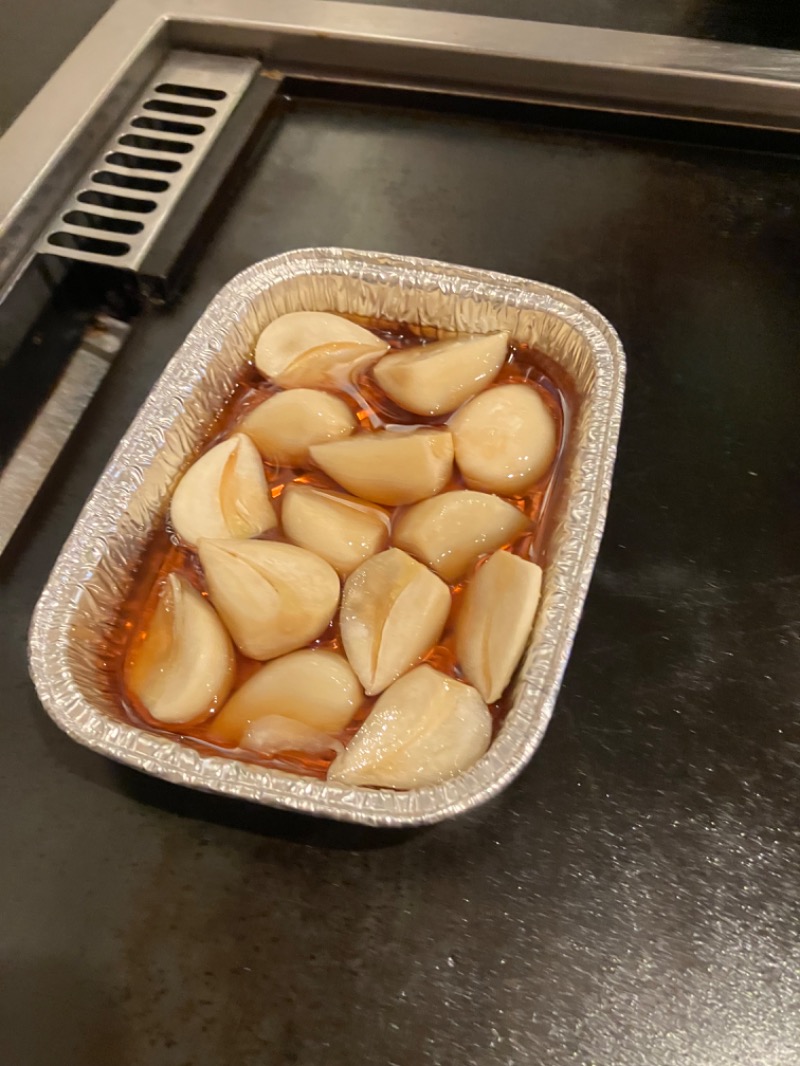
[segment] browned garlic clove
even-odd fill
[[[267,715],[255,721],[245,732],[240,746],[267,756],[288,752],[297,752],[313,757],[323,757],[332,753],[338,754],[344,751],[344,747],[339,740],[300,721],[278,715]]]
[[[407,789],[436,785],[471,767],[487,750],[491,739],[492,723],[487,706],[476,690],[437,671],[424,663],[403,676],[384,692],[343,753],[329,767],[328,779],[342,784]]]
[[[494,495],[466,490],[456,490],[422,501],[409,508],[395,524],[392,540],[394,544],[427,564],[445,580],[452,583],[462,576],[480,555],[491,552],[510,542],[528,526],[528,519],[516,507]]]
[[[210,597],[236,644],[244,655],[259,660],[271,659],[297,649],[320,636],[331,620],[338,604],[340,588],[338,576],[329,564],[312,553],[296,546],[277,542],[249,540],[203,540],[198,545],[199,558],[206,576]]]
[[[319,733],[338,733],[349,723],[363,701],[364,693],[351,667],[343,655],[327,649],[313,648],[296,651],[268,662],[247,680],[230,698],[208,728],[208,738],[221,743],[239,744],[248,729],[266,716],[278,716],[298,722]]]
[[[263,457],[272,463],[288,465],[304,465],[308,463],[310,445],[350,436],[358,427],[358,420],[344,401],[340,398],[320,390],[298,388],[275,394],[250,411],[237,428],[252,440]]]
[[[170,518],[177,535],[193,548],[202,537],[221,539],[232,537],[252,537],[267,531],[277,524],[260,454],[248,436],[237,433],[216,445],[194,462],[184,475],[174,491],[170,509]]]
[[[182,577],[173,573],[168,576],[160,594],[158,604],[143,640],[132,649],[125,671],[127,686],[153,719],[166,723],[175,724],[202,720],[224,701],[233,683],[235,662],[233,648],[227,633],[211,605]]]
[[[453,433],[457,463],[467,485],[472,488],[509,496],[521,494],[544,474],[553,462],[557,446],[556,425],[542,398],[534,388],[523,384],[509,384],[492,388],[467,403],[450,421],[450,428]]]
[[[344,440],[312,446],[310,450],[311,458],[324,472],[354,495],[384,505],[394,505],[412,503],[442,491],[451,476],[453,460],[453,442],[448,431],[440,428],[405,431],[385,430],[359,434]]]
[[[448,587],[424,566],[399,549],[393,548],[372,557],[352,573],[345,584],[340,615],[341,636],[347,657],[368,695],[379,693],[422,658],[440,637],[450,610],[451,599]]]
[[[290,312],[274,320],[262,333],[257,343],[255,357],[256,366],[262,374],[286,388],[342,384],[360,364],[383,354],[390,346],[369,331],[338,315],[327,312]]]
[[[504,551],[498,551],[476,571],[468,585],[456,629],[456,654],[465,677],[481,694],[488,704],[499,699],[512,677],[530,636],[541,593],[542,571],[538,565]]]
[[[455,338],[406,349],[384,356],[375,366],[374,375],[378,384],[393,401],[406,410],[425,416],[450,413],[494,380],[506,359],[509,333],[503,332]]]
[[[346,577],[366,559],[384,549],[388,545],[390,525],[389,516],[377,506],[355,498],[325,489],[294,483],[286,487],[282,496],[282,526],[287,537],[295,543],[318,554],[333,566],[342,577]]]

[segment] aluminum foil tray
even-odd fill
[[[569,293],[531,281],[423,259],[337,249],[293,251],[256,264],[233,279],[213,301],[159,379],[104,471],[58,558],[35,611],[30,634],[30,668],[41,702],[56,724],[77,741],[102,754],[174,783],[298,811],[371,825],[403,826],[436,822],[487,801],[514,778],[538,747],[551,715],[587,591],[605,519],[622,408],[625,357],[615,331],[595,309]],[[459,331],[510,330],[515,339],[541,348],[570,373],[577,395],[564,489],[551,536],[541,601],[528,651],[516,679],[511,710],[487,754],[471,770],[444,784],[405,792],[347,787],[223,757],[202,755],[178,739],[152,733],[122,717],[107,663],[108,638],[145,546],[164,513],[176,481],[202,442],[264,326],[280,314],[300,310],[332,310]]]

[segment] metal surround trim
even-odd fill
[[[256,74],[259,66],[256,60],[176,51],[158,68],[110,139],[105,144],[51,220],[37,246],[39,252],[83,261],[108,264],[123,269],[135,270],[140,266],[164,224],[170,211],[199,168],[222,128]],[[131,122],[146,112],[143,105],[152,100],[163,100],[183,105],[200,102],[192,98],[166,93],[157,88],[164,83],[186,84],[205,89],[218,89],[224,93],[223,99],[202,101],[213,113],[203,120],[204,132],[196,135],[162,134],[161,138],[184,142],[190,147],[186,153],[180,154],[120,144],[121,138],[127,135],[157,139],[159,132],[141,133]],[[112,190],[122,197],[155,201],[155,209],[140,216],[108,207],[97,209],[81,201],[78,196],[86,192],[107,192]],[[153,177],[169,184],[164,191],[154,192],[96,183],[92,176],[99,171],[110,171],[124,177]],[[49,239],[57,233],[71,234],[81,238],[127,245],[129,250],[121,255],[56,246]],[[65,221],[65,216],[72,211],[137,222],[140,227],[139,232],[127,233]],[[108,161],[112,153],[175,164],[175,169],[168,172],[144,167],[130,169]]]
[[[117,0],[0,140],[0,288],[14,282],[66,186],[72,186],[91,155],[98,128],[109,130],[114,112],[154,68],[169,46],[256,51],[267,65],[299,66],[313,75],[326,65],[341,77],[546,102],[800,131],[800,54],[786,50],[509,19],[304,0],[218,0]]]
[[[604,524],[622,409],[624,354],[616,333],[599,313],[577,297],[547,285],[480,270],[407,257],[333,249],[311,249],[288,253],[249,267],[217,295],[167,367],[112,457],[60,554],[35,611],[30,634],[30,670],[45,709],[65,733],[94,750],[169,781],[284,808],[370,825],[402,826],[435,822],[483,803],[502,789],[527,763],[540,742],[550,718],[588,588]],[[176,479],[204,438],[259,334],[273,316],[302,306],[355,311],[458,330],[508,328],[520,339],[539,344],[571,373],[581,399],[570,437],[571,458],[548,552],[543,595],[530,648],[515,685],[512,710],[486,756],[467,772],[439,786],[402,792],[347,787],[217,756],[204,756],[174,738],[155,734],[120,717],[111,677],[107,675],[108,643],[139,556],[161,517]]]

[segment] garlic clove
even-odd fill
[[[247,435],[254,443],[264,459],[279,465],[307,465],[309,457],[308,450],[310,445],[350,436],[358,427],[358,421],[346,403],[340,398],[320,390],[298,388],[274,394],[248,413],[238,427],[239,432]]]
[[[341,383],[363,362],[378,357],[388,349],[389,345],[364,328],[336,314],[325,312],[291,312],[276,319],[265,328],[256,344],[255,363],[261,373],[285,388],[316,386]]]
[[[313,757],[323,757],[331,753],[340,754],[345,748],[339,740],[300,721],[278,715],[267,715],[255,721],[245,732],[241,741],[241,747],[269,756],[287,752],[296,752]]]
[[[246,656],[260,660],[271,659],[297,649],[320,636],[336,612],[340,589],[338,576],[328,563],[305,549],[284,543],[252,540],[204,540],[199,541],[198,552],[205,575],[211,600],[240,650]]]
[[[385,512],[373,504],[328,490],[292,482],[283,492],[281,502],[281,516],[284,533],[291,541],[316,553],[332,565],[342,577],[346,577],[366,559],[385,548],[389,541],[390,520]]]
[[[487,706],[476,690],[437,671],[427,663],[402,676],[383,693],[356,734],[329,768],[328,779],[342,784],[407,789],[436,785],[471,767],[487,750],[491,741],[492,721]]]
[[[529,525],[527,517],[514,506],[494,495],[466,490],[455,490],[420,502],[411,507],[396,521],[392,538],[395,545],[419,559],[434,570],[445,580],[451,583],[459,579],[480,555],[492,552],[511,541]]]
[[[183,578],[173,573],[168,576],[159,596],[158,603],[143,640],[132,649],[125,670],[126,683],[133,694],[143,705],[152,719],[171,724],[201,721],[224,701],[233,683],[235,663],[233,648],[227,633],[211,605]]]
[[[189,547],[195,547],[200,538],[252,537],[267,531],[277,524],[260,454],[248,436],[237,433],[213,447],[194,462],[184,475],[174,491],[170,509],[170,519],[176,533]]]
[[[475,573],[467,587],[456,629],[456,654],[465,678],[476,688],[489,704],[499,699],[509,682],[522,656],[530,636],[541,593],[542,571],[538,565],[502,550],[492,555]]]
[[[449,432],[440,428],[406,431],[384,430],[359,434],[344,440],[311,446],[310,457],[321,469],[353,495],[384,505],[394,505],[412,503],[442,491],[451,476],[453,460],[453,443]]]
[[[541,397],[533,387],[521,383],[495,387],[469,401],[449,422],[454,437],[456,461],[468,487],[508,496],[521,494],[547,471],[554,459],[557,447],[557,432],[554,420]]]
[[[509,332],[503,331],[490,334],[454,338],[406,349],[384,356],[375,366],[374,375],[378,384],[393,401],[406,410],[425,416],[450,413],[493,381],[507,358]]]
[[[369,559],[350,575],[345,584],[340,615],[341,636],[348,659],[368,695],[379,693],[422,658],[439,639],[450,611],[451,599],[448,587],[424,566],[399,549],[392,548]]]
[[[239,744],[247,730],[265,716],[278,716],[298,722],[318,732],[337,733],[346,727],[363,702],[364,693],[352,669],[344,656],[328,649],[314,648],[299,650],[268,662],[249,678],[230,698],[208,727],[207,738],[222,743]]]

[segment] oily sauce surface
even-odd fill
[[[144,553],[129,593],[121,609],[117,634],[111,652],[113,679],[124,718],[155,733],[177,737],[205,755],[222,755],[323,779],[333,756],[313,757],[299,751],[267,757],[240,747],[224,746],[207,736],[213,717],[197,724],[186,723],[170,726],[154,720],[125,684],[125,666],[132,648],[146,638],[164,578],[173,571],[182,575],[206,597],[208,593],[196,552],[182,545],[165,517]],[[494,385],[525,383],[540,394],[555,421],[559,441],[554,462],[544,477],[520,497],[505,497],[527,516],[531,525],[505,548],[546,568],[549,532],[566,465],[570,424],[577,403],[570,380],[561,367],[539,350],[511,342],[509,356]],[[374,431],[393,424],[407,427],[445,425],[448,419],[426,418],[404,411],[384,395],[368,367],[358,372],[345,389],[325,389],[346,401],[358,419],[361,431]],[[281,389],[263,378],[252,363],[245,364],[229,399],[204,444],[191,461],[234,432],[246,413]],[[265,469],[279,523],[277,527],[257,539],[285,541],[280,525],[280,498],[285,486],[293,481],[342,491],[340,487],[318,469],[277,466],[265,461]],[[461,678],[454,654],[455,625],[467,580],[451,586],[453,606],[440,642],[422,660],[450,676]],[[385,340],[395,350],[439,339],[445,335],[430,329],[347,316]],[[342,651],[337,613],[324,634],[308,646]],[[352,721],[338,737],[346,746],[379,697],[367,697]],[[235,690],[264,664],[245,657],[237,648]],[[496,733],[509,709],[509,692],[490,706]],[[466,488],[457,467],[444,491]],[[389,509],[394,522],[406,508]]]

